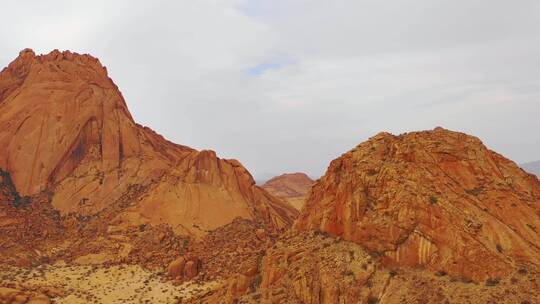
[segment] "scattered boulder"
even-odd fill
[[[262,241],[266,240],[267,236],[266,231],[263,229],[257,229],[255,233],[256,233],[257,238]]]
[[[185,266],[184,274],[187,279],[191,279],[195,277],[198,273],[198,260],[194,259],[196,260],[191,260],[186,263]]]
[[[170,263],[167,269],[168,274],[171,278],[175,279],[183,276],[184,269],[186,262],[184,257],[180,257]]]

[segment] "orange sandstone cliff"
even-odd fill
[[[63,215],[70,214],[89,216],[98,214],[134,188],[145,190],[138,195],[137,201],[128,203],[114,221],[121,226],[148,224],[167,224],[180,234],[200,236],[239,217],[263,223],[271,229],[280,230],[291,224],[297,213],[290,205],[272,196],[257,186],[249,173],[238,161],[221,159],[212,151],[199,151],[169,142],[151,130],[135,123],[120,92],[98,60],[88,55],[55,51],[46,55],[36,56],[33,51],[28,49],[21,52],[18,58],[0,73],[0,169],[8,173],[19,196],[28,197],[48,193],[53,207]]]

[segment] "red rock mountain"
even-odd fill
[[[440,128],[396,136],[382,132],[332,162],[325,175],[311,187],[312,181],[303,174],[283,175],[264,184],[268,190],[290,201],[308,193],[300,214],[289,203],[256,186],[252,177],[238,161],[219,159],[213,151],[199,151],[169,142],[149,129],[135,123],[119,91],[97,59],[90,56],[56,51],[39,57],[28,49],[0,73],[0,254],[0,303],[24,302],[167,303],[312,303],[540,303],[540,181],[497,153],[486,148],[478,138]]]
[[[315,184],[294,227],[301,231],[321,231],[360,244],[385,265],[391,267],[417,267],[478,280],[504,275],[519,266],[540,265],[540,182],[536,177],[523,171],[513,162],[486,148],[478,138],[460,133],[437,128],[432,131],[416,132],[395,136],[388,133],[380,133],[333,161],[324,176]]]
[[[304,173],[293,173],[289,174],[282,174],[271,179],[262,185],[262,188],[266,189],[271,194],[288,202],[298,210],[302,208],[306,197],[314,182],[313,180]]]
[[[127,205],[114,221],[119,226],[130,226],[144,224],[169,224],[177,233],[201,236],[207,231],[231,222],[236,217],[255,220],[275,229],[282,229],[290,225],[298,212],[291,206],[256,186],[252,176],[238,161],[221,159],[212,151],[199,151],[169,142],[151,130],[135,123],[120,92],[98,60],[88,55],[56,51],[37,57],[32,50],[23,50],[19,57],[0,73],[0,168],[9,174],[18,194],[22,197],[47,193],[52,197],[51,204],[62,214],[95,215],[135,189],[140,191],[137,200]]]

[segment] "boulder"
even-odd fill
[[[167,272],[169,277],[173,278],[173,279],[182,277],[184,272],[186,261],[184,257],[180,257],[168,264]]]

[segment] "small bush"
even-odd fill
[[[497,285],[500,281],[500,279],[498,278],[488,278],[485,283],[486,286],[493,286]]]
[[[252,280],[251,284],[250,285],[251,290],[254,291],[258,289],[262,281],[262,276],[259,274],[257,274]]]
[[[440,277],[448,275],[446,274],[448,273],[444,271],[444,270],[440,270],[436,272],[435,275]]]
[[[369,296],[367,300],[367,303],[370,304],[377,304],[378,302],[378,298],[377,298],[373,296]]]
[[[438,200],[435,196],[430,196],[429,199],[430,204],[436,204]]]
[[[350,270],[343,270],[341,274],[343,276],[354,276],[354,273]]]
[[[460,277],[460,280],[461,282],[469,284],[474,282],[471,278],[463,276],[464,277]]]

